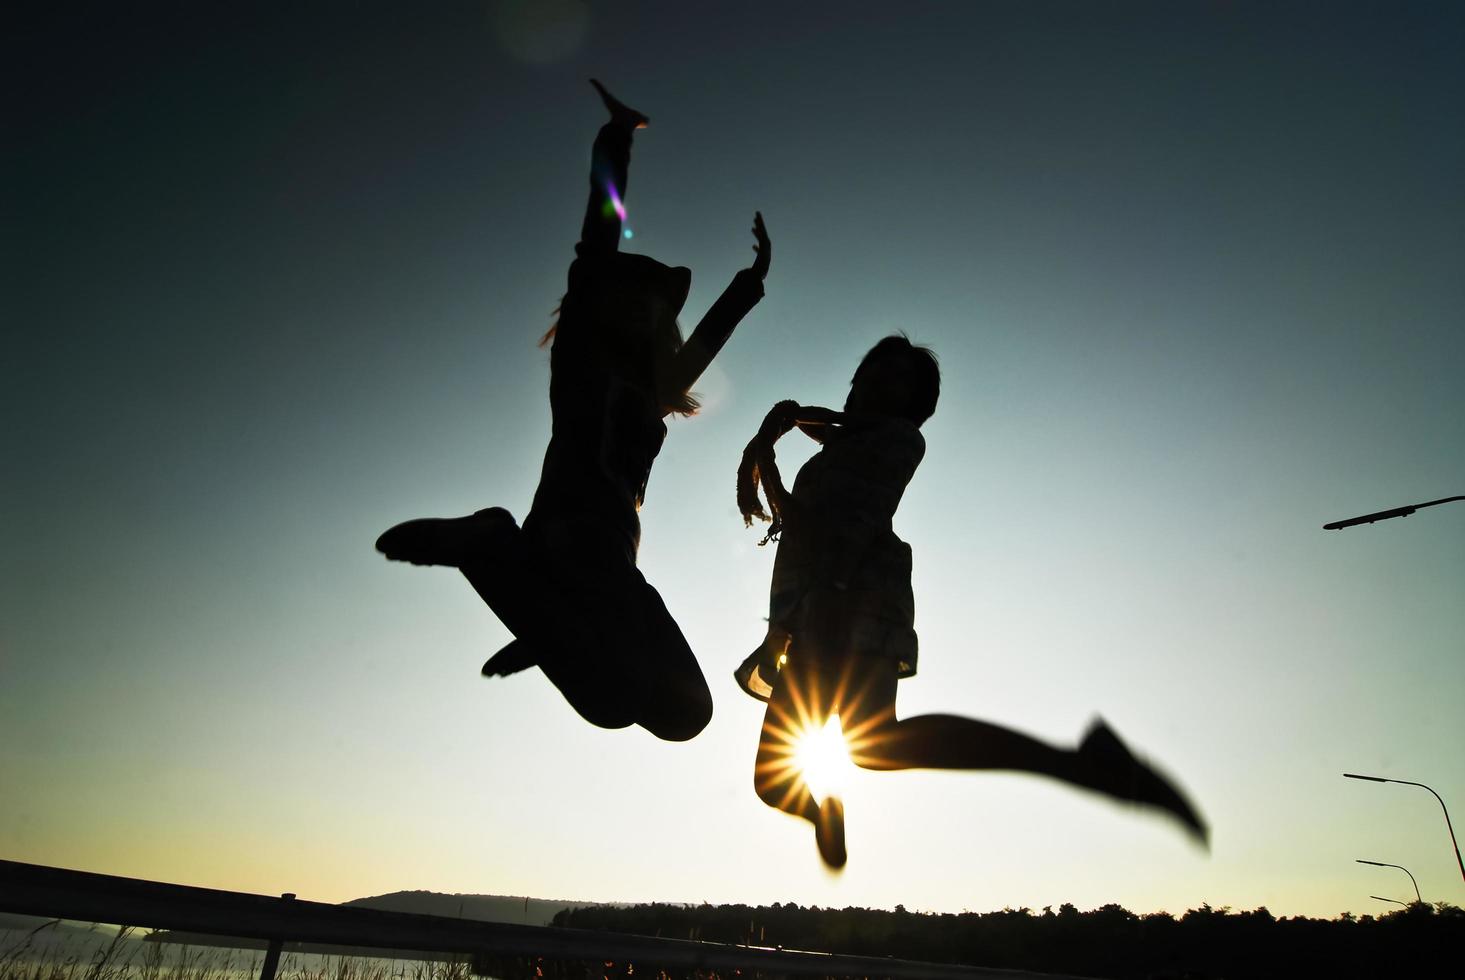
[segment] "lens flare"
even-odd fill
[[[848,777],[856,767],[884,768],[887,754],[881,726],[889,721],[893,711],[871,712],[864,704],[865,692],[851,683],[851,673],[848,667],[829,689],[822,689],[817,678],[791,671],[789,657],[780,656],[778,687],[764,724],[755,775],[760,794],[777,808],[798,812],[800,798],[808,793],[816,806],[830,795],[845,799],[845,790],[854,781]]]
[[[824,727],[814,727],[805,731],[795,744],[793,760],[808,788],[818,802],[830,796],[842,797],[850,773],[854,768],[838,716],[830,716]]]
[[[606,181],[606,188],[609,198],[609,203],[620,220],[624,222],[626,219],[627,212],[619,193],[613,183]]]

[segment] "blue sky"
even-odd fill
[[[1325,521],[1465,492],[1464,310],[1460,12],[1435,4],[823,4],[721,8],[556,3],[314,9],[61,14],[18,31],[8,59],[23,95],[5,154],[7,366],[0,605],[0,857],[328,901],[405,888],[613,900],[794,902],[948,910],[1118,902],[1137,911],[1225,905],[1315,916],[1384,910],[1369,894],[1406,897],[1402,874],[1353,864],[1360,857],[1409,866],[1427,900],[1465,901],[1437,804],[1423,790],[1342,780],[1344,770],[1421,780],[1463,806],[1465,504],[1335,533]],[[454,573],[387,564],[370,547],[380,530],[406,517],[528,505],[548,432],[547,354],[535,346],[561,293],[580,214],[589,141],[601,119],[591,74],[652,116],[633,156],[628,247],[695,270],[688,323],[751,258],[750,217],[761,208],[775,246],[766,295],[700,384],[704,414],[674,423],[649,485],[641,562],[696,649],[717,701],[712,726],[686,746],[588,727],[534,674],[488,683],[476,669],[509,635]],[[1187,786],[1214,826],[1209,856],[1160,821],[1033,779],[1001,774],[859,774],[847,791],[851,866],[837,879],[821,870],[807,828],[762,806],[750,786],[760,709],[729,675],[761,635],[772,552],[740,525],[731,489],[740,449],[775,400],[838,404],[861,352],[896,328],[940,353],[945,389],[896,529],[913,547],[922,672],[901,686],[900,712],[965,712],[1068,744],[1098,714]]]

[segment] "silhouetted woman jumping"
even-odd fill
[[[393,527],[378,538],[377,547],[388,559],[457,567],[516,638],[482,667],[485,676],[502,676],[537,665],[588,722],[611,729],[639,724],[663,740],[687,740],[699,733],[712,717],[712,698],[698,663],[676,622],[636,566],[640,529],[638,514],[652,465],[666,435],[665,416],[694,414],[698,403],[689,391],[746,313],[760,300],[772,250],[760,214],[754,214],[755,262],[738,273],[684,344],[677,320],[690,288],[691,271],[620,251],[632,133],[649,122],[592,80],[611,115],[593,143],[588,206],[557,320],[550,333],[552,433],[538,487],[522,529],[503,508],[492,507],[458,519],[416,519]]]
[[[919,427],[934,413],[941,379],[934,355],[899,335],[882,339],[859,363],[842,414],[789,401],[776,405],[745,452],[738,480],[738,502],[745,519],[772,520],[769,539],[782,535],[773,570],[767,635],[734,674],[746,693],[768,702],[755,765],[754,789],[767,804],[814,823],[820,855],[834,869],[845,865],[843,802],[833,796],[816,801],[799,767],[799,742],[838,715],[853,763],[874,771],[911,769],[1016,770],[1047,776],[1118,799],[1151,806],[1169,814],[1200,841],[1207,836],[1202,819],[1173,784],[1131,753],[1105,723],[1097,720],[1074,749],[1054,746],[993,723],[956,715],[936,714],[896,718],[897,681],[917,672],[910,548],[895,535],[891,522],[904,491],[926,451]],[[823,446],[800,470],[790,494],[782,484],[772,447],[777,439],[796,425]],[[773,514],[765,513],[757,494],[761,481]]]

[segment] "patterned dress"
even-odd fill
[[[782,658],[794,659],[814,648],[799,641],[812,629],[830,629],[830,613],[837,621],[835,636],[820,636],[817,646],[824,656],[871,655],[893,660],[900,678],[916,674],[918,654],[911,575],[911,548],[894,533],[891,522],[905,488],[924,455],[925,443],[917,426],[901,418],[874,416],[852,421],[832,434],[821,450],[800,469],[791,492],[772,576],[768,630],[763,641],[734,673],[743,691],[763,701],[770,699]],[[812,623],[811,610],[817,607],[826,615],[822,628]]]

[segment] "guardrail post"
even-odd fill
[[[260,980],[275,980],[277,970],[284,939],[278,936],[270,940],[267,952],[260,975]],[[283,893],[281,897],[282,901],[293,901],[296,897],[295,893]]]

